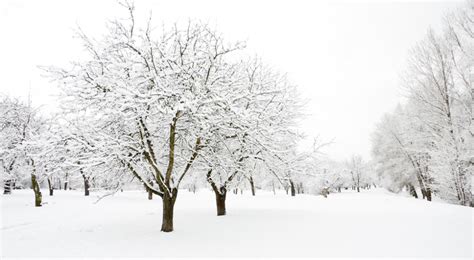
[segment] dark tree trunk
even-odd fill
[[[85,196],[89,196],[89,187],[90,189],[89,177],[85,177],[87,176],[85,175],[82,168],[80,168],[80,172],[84,180],[84,186]],[[77,163],[80,164],[80,162]]]
[[[426,198],[429,202],[430,201],[432,200],[432,195],[431,190],[430,188],[426,188],[425,192]]]
[[[291,196],[295,196],[296,194],[295,186],[293,182],[293,181],[290,180],[290,184]]]
[[[276,194],[275,185],[273,181],[272,183],[272,189],[275,196]]]
[[[422,197],[424,199],[428,199],[426,200],[430,201],[432,200],[432,196],[431,189],[429,188],[424,188],[426,189],[421,189]]]
[[[411,195],[416,198],[418,198],[418,195],[415,188],[412,184],[408,184],[407,187],[409,191],[410,195]]]
[[[31,176],[32,188],[34,192],[35,196],[35,206],[37,207],[41,207],[42,205],[42,196],[37,178],[35,174],[32,174]]]
[[[161,229],[162,232],[172,232],[173,230],[173,219],[174,207],[177,195],[178,190],[173,188],[171,197],[167,194],[163,195],[162,201],[163,203],[162,226]]]
[[[64,190],[67,190],[68,186],[68,173],[66,173],[66,175],[64,185]]]
[[[429,201],[431,201],[431,190],[427,185],[423,177],[420,173],[417,173],[417,179],[419,183],[421,190],[423,199],[425,199],[425,198]]]
[[[218,188],[216,184],[212,179],[210,176],[211,176],[212,169],[210,169],[207,174],[207,180],[215,194],[216,200],[217,216],[222,216],[226,215],[226,211],[225,202],[226,198],[227,190],[225,186],[221,187]],[[233,190],[235,194],[239,193],[237,188]]]
[[[151,190],[149,188],[148,191],[148,200],[152,200],[153,198],[153,194]]]
[[[153,194],[151,189],[149,189],[144,183],[144,187],[148,194],[148,200],[152,200],[153,198]]]
[[[4,193],[2,194],[11,194],[12,186],[12,180],[10,179],[8,179],[4,181]]]
[[[220,190],[220,192],[216,190],[213,192],[215,192],[216,200],[217,212],[217,216],[222,216],[226,215],[226,207],[225,203],[226,199],[226,194],[227,190],[223,187],[221,187]]]
[[[54,189],[51,182],[50,178],[47,179],[48,182],[49,196],[53,196]]]
[[[360,188],[361,187],[357,186],[357,192],[360,192]]]
[[[89,190],[90,186],[89,179],[88,177],[83,176],[84,180],[84,188],[85,196],[89,196],[90,192]]]
[[[426,193],[425,189],[421,188],[422,198],[422,199],[426,199]]]
[[[249,180],[251,188],[252,196],[255,196],[255,188],[254,181],[252,176],[250,176]]]

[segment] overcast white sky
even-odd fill
[[[320,135],[325,141],[334,138],[334,144],[324,150],[330,156],[341,161],[356,153],[370,159],[370,133],[382,114],[393,109],[401,99],[402,92],[399,86],[399,78],[410,50],[424,35],[429,26],[439,28],[445,13],[461,5],[463,1],[436,2],[420,1],[274,1],[211,1],[207,0],[173,1],[143,1],[135,0],[139,20],[145,21],[151,9],[156,25],[184,22],[191,18],[207,22],[214,26],[230,40],[247,40],[249,52],[257,54],[278,70],[287,73],[294,83],[298,85],[302,96],[308,100],[307,116],[300,128],[310,136]],[[34,105],[44,105],[44,111],[54,110],[56,102],[54,96],[56,90],[47,79],[42,78],[38,65],[64,65],[82,56],[80,42],[73,38],[73,30],[78,25],[91,35],[100,35],[106,21],[117,16],[126,17],[126,12],[112,0],[98,1],[87,0],[77,1],[44,0],[40,1],[2,0],[0,4],[0,30],[2,37],[0,44],[0,93],[26,98],[30,92]]]

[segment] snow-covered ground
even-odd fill
[[[407,197],[393,195],[381,190],[365,191],[359,194],[351,192],[332,194],[326,199],[320,196],[304,195],[293,197],[259,191],[255,198],[248,193],[241,195],[229,194],[227,204],[228,216],[216,217],[213,193],[204,190],[194,194],[180,190],[175,211],[175,231],[171,233],[160,233],[161,217],[161,203],[158,197],[150,202],[143,191],[127,191],[105,198],[95,205],[96,196],[83,197],[82,193],[74,191],[56,191],[53,197],[47,196],[47,191],[42,192],[46,203],[41,209],[33,207],[33,191],[16,191],[10,196],[2,196],[1,257],[144,257],[162,256],[177,257],[261,257],[382,257],[460,257],[471,258],[473,245],[472,209],[438,202],[431,203]]]

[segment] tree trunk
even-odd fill
[[[253,178],[254,177],[250,176],[249,180],[251,188],[252,196],[255,196],[255,187],[254,183]]]
[[[215,194],[216,199],[217,215],[218,216],[222,216],[226,215],[226,211],[225,202],[226,198],[227,190],[225,186],[221,187],[218,188],[215,182],[212,180],[211,175],[212,169],[208,171],[207,176],[207,180]],[[238,191],[236,187],[233,191],[236,195]]]
[[[48,176],[47,180],[48,182],[49,196],[53,196],[54,189],[51,182],[50,178]]]
[[[423,177],[421,173],[417,172],[416,176],[419,183],[420,189],[421,189],[422,197],[424,200],[425,198],[429,201],[431,201],[431,190],[429,186],[429,185],[426,184],[425,179]],[[416,163],[415,165],[417,165]],[[419,165],[418,166],[419,168]]]
[[[84,186],[85,196],[89,196],[90,192],[89,191],[90,186],[89,179],[88,177],[83,176],[84,180]]]
[[[409,191],[410,195],[411,195],[416,198],[418,198],[418,196],[415,188],[412,184],[408,184],[407,187]]]
[[[424,188],[426,189],[421,189],[422,197],[423,199],[427,199],[427,201],[431,201],[432,200],[432,196],[431,192],[432,193],[430,188]]]
[[[422,199],[425,199],[426,197],[426,193],[425,189],[421,188]]]
[[[360,187],[359,186],[355,187],[357,188],[357,192],[360,192]]]
[[[276,194],[275,185],[273,181],[272,182],[272,189],[275,196]]]
[[[35,174],[31,174],[32,189],[33,189],[35,196],[35,206],[37,207],[41,207],[42,205],[42,196],[39,185],[37,181],[37,178]]]
[[[173,189],[171,197],[167,194],[163,195],[162,201],[163,205],[162,224],[161,231],[164,232],[172,232],[173,230],[173,217],[174,207],[177,195],[177,189]]]
[[[290,180],[290,184],[291,196],[295,196],[296,194],[295,186],[293,182],[293,181]]]
[[[215,191],[216,200],[217,212],[217,216],[222,216],[226,215],[226,207],[225,203],[226,199],[226,189],[223,187],[220,188],[220,193],[219,191]]]
[[[67,190],[68,186],[68,180],[69,182],[68,177],[68,173],[66,173],[64,185],[64,190]]]
[[[148,200],[152,200],[153,198],[153,194],[151,190],[150,189],[146,189],[148,190]]]
[[[153,198],[153,194],[151,189],[149,189],[144,183],[144,187],[146,191],[148,194],[148,200],[152,200]]]
[[[427,201],[431,201],[432,199],[432,193],[430,188],[426,188],[425,192]]]
[[[4,193],[2,194],[11,194],[12,186],[12,180],[10,179],[6,179],[8,180],[4,180]]]

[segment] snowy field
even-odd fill
[[[145,192],[127,191],[106,198],[95,204],[96,196],[83,197],[82,193],[74,191],[56,191],[53,197],[47,196],[47,191],[43,192],[45,204],[41,209],[33,207],[33,191],[16,191],[12,196],[2,196],[1,247],[1,257],[152,257],[156,256],[179,257],[377,257],[471,257],[473,245],[472,234],[472,208],[450,205],[439,202],[428,202],[391,194],[382,190],[365,191],[359,194],[351,192],[332,194],[326,199],[320,196],[302,195],[291,197],[281,194],[258,192],[257,196],[229,194],[227,204],[228,215],[220,218],[215,215],[214,194],[203,190],[196,194],[180,191],[175,210],[175,231],[171,233],[160,233],[161,217],[161,202],[158,197],[151,201],[147,200]]]

